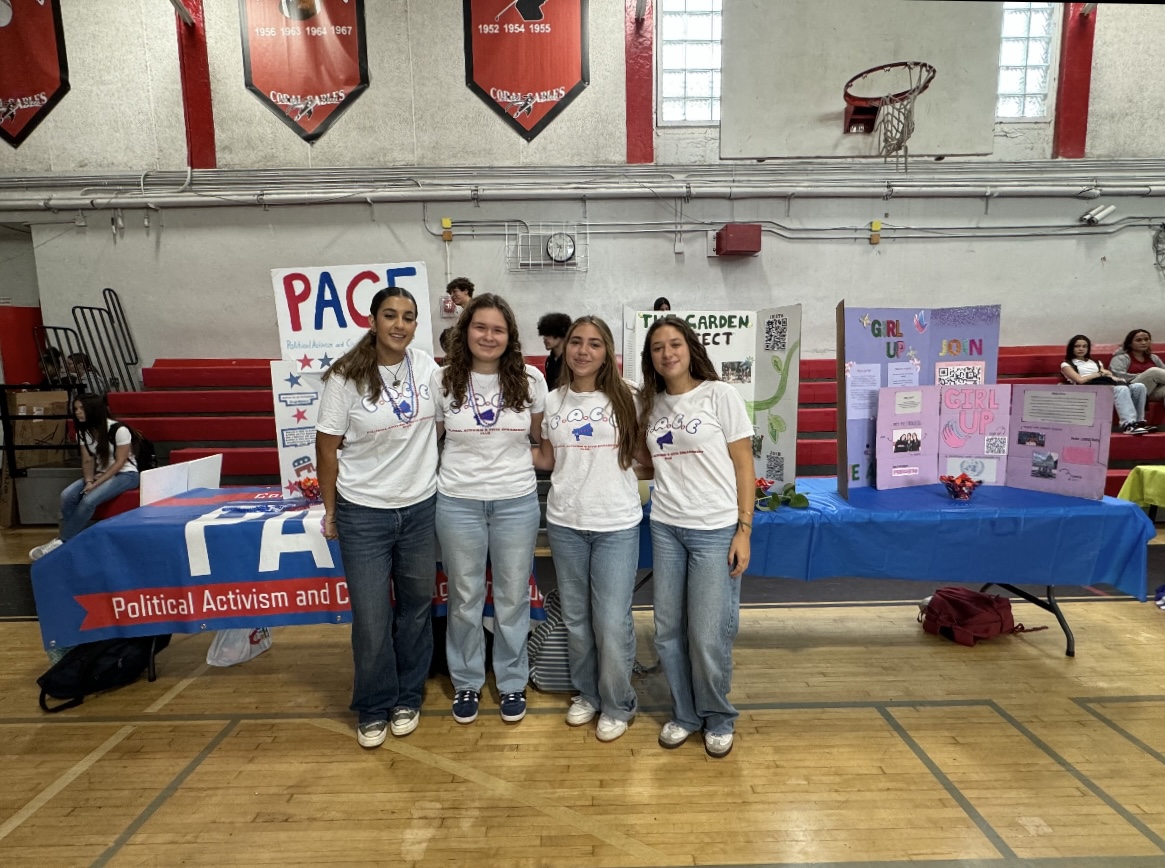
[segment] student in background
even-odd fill
[[[566,313],[556,313],[544,314],[538,321],[537,326],[538,335],[542,337],[544,347],[548,353],[545,365],[545,377],[548,389],[558,388],[563,364],[563,354],[566,336],[571,324],[571,319]]]
[[[387,729],[400,738],[417,729],[432,652],[431,604],[435,588],[435,516],[437,455],[434,410],[429,379],[438,366],[426,352],[410,347],[417,328],[417,304],[408,290],[391,286],[376,293],[370,306],[370,331],[323,375],[325,384],[317,421],[316,460],[324,509],[323,536],[339,540],[353,616],[351,640],[355,672],[351,709],[357,713],[357,741],[363,748],[376,748],[384,742]],[[390,582],[395,596],[395,610],[390,604]]]
[[[1145,434],[1157,430],[1145,421],[1146,398],[1147,392],[1145,385],[1138,383],[1127,383],[1123,379],[1114,377],[1112,372],[1090,357],[1091,341],[1086,335],[1074,335],[1067,344],[1065,360],[1060,366],[1062,375],[1072,384],[1112,385],[1114,406],[1120,421],[1120,432],[1135,435]]]
[[[447,663],[455,692],[452,711],[456,723],[469,724],[476,720],[485,679],[485,645],[482,615],[486,592],[487,553],[491,567],[495,618],[493,665],[503,722],[516,723],[525,717],[528,675],[529,579],[540,516],[530,441],[539,444],[547,388],[541,371],[524,363],[515,317],[503,298],[487,293],[472,299],[451,334],[447,364],[433,374],[430,385],[437,402],[437,434],[446,438],[438,476],[437,531],[448,581]]]
[[[29,551],[30,560],[37,560],[70,540],[82,531],[92,519],[97,507],[138,486],[139,474],[133,450],[133,435],[131,429],[109,418],[104,394],[86,394],[73,400],[73,415],[78,437],[82,466],[82,477],[65,488],[60,497],[62,519],[59,537]]]
[[[673,713],[659,734],[659,744],[668,749],[678,748],[694,733],[703,730],[705,750],[713,758],[725,757],[733,747],[736,710],[726,697],[731,687],[733,642],[737,632],[741,576],[749,562],[755,486],[751,440],[753,428],[743,399],[734,388],[720,381],[698,337],[686,322],[670,316],[656,320],[648,329],[641,360],[644,377],[641,418],[647,448],[655,473],[651,520],[654,577],[655,645],[672,694]]]
[[[671,306],[669,300],[665,297],[660,297],[655,300],[653,307],[653,311],[671,311]]]
[[[1127,334],[1120,349],[1114,354],[1110,364],[1111,371],[1116,378],[1130,379],[1135,384],[1143,384],[1147,391],[1147,401],[1165,401],[1165,363],[1156,355],[1152,353],[1152,340],[1150,332],[1145,329],[1134,329]]]
[[[468,305],[474,294],[475,286],[468,278],[462,277],[458,277],[450,281],[446,290],[447,294],[453,299],[454,303],[459,310],[464,310]]]
[[[596,737],[609,743],[625,733],[637,710],[636,696],[630,680],[635,656],[635,635],[631,606],[639,552],[639,526],[642,516],[637,477],[631,466],[636,453],[643,453],[634,392],[618,374],[613,337],[604,320],[586,315],[575,321],[566,333],[562,385],[547,397],[541,448],[534,453],[537,469],[553,471],[547,506],[547,530],[567,629],[571,681],[578,692],[566,716],[567,725],[582,726],[599,714]]]
[[[78,390],[78,394],[90,393],[104,395],[108,392],[108,388],[100,372],[96,370],[87,354],[83,352],[75,352],[69,356],[66,363],[70,377]]]

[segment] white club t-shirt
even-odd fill
[[[604,532],[624,530],[638,525],[642,517],[637,478],[633,470],[619,467],[618,429],[612,417],[611,403],[603,391],[575,393],[565,386],[549,393],[541,432],[554,448],[555,462],[547,504],[547,521],[577,530]]]
[[[430,388],[430,378],[437,367],[434,359],[422,350],[409,348],[405,368],[381,366],[382,391],[375,405],[353,384],[338,374],[329,378],[325,385],[316,426],[318,432],[345,437],[339,456],[338,492],[349,502],[373,508],[398,509],[413,505],[433,495],[436,489],[437,453],[435,430],[435,404]],[[400,387],[392,387],[394,370],[400,370]]]
[[[110,442],[109,460],[103,463],[98,456],[96,439],[86,432],[81,435],[82,445],[94,459],[97,474],[101,474],[116,462],[116,451],[118,447],[132,444],[132,435],[130,429],[123,424],[118,427]],[[128,458],[117,473],[138,472],[136,458],[131,447]],[[108,429],[112,429],[117,420],[108,420]]]
[[[704,381],[694,389],[681,395],[656,394],[646,433],[646,444],[654,463],[655,483],[652,498],[652,519],[676,526],[694,529],[716,529],[736,524],[738,509],[735,469],[727,448],[728,443],[752,436],[754,432],[744,401],[735,388],[720,381]]]
[[[526,495],[536,490],[536,481],[529,441],[532,414],[544,413],[547,389],[543,374],[536,367],[525,365],[533,404],[521,410],[502,406],[498,375],[471,374],[471,386],[458,409],[453,408],[453,397],[442,390],[442,369],[435,370],[430,385],[436,398],[436,421],[444,423],[446,435],[437,484],[438,490],[446,496],[477,500],[506,500]]]

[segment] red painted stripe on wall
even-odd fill
[[[3,381],[9,384],[38,383],[44,378],[39,366],[37,350],[33,331],[42,324],[41,307],[9,306],[0,306],[0,359],[3,363]]]
[[[628,164],[649,164],[654,162],[653,63],[653,24],[654,0],[645,0],[643,19],[635,20],[639,0],[625,0],[626,128],[627,141],[626,158]]]
[[[215,169],[217,164],[215,133],[211,94],[209,63],[204,19],[203,0],[181,0],[194,20],[193,25],[187,25],[175,14],[188,154],[188,166],[197,169]]]
[[[1053,135],[1052,157],[1061,158],[1084,158],[1086,151],[1091,77],[1095,29],[1099,6],[1089,15],[1081,15],[1085,3],[1066,3],[1061,34],[1060,64]]]

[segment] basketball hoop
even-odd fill
[[[936,68],[929,63],[918,61],[903,61],[873,67],[857,74],[847,81],[842,92],[846,104],[844,132],[867,134],[880,133],[879,153],[885,157],[906,150],[906,144],[914,130],[914,100],[929,87],[936,75]],[[853,92],[854,86],[877,89],[878,80],[897,89],[877,95],[864,96]]]

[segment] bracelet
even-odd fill
[[[752,524],[742,520],[738,520],[738,530],[742,528],[748,528],[751,532]]]

